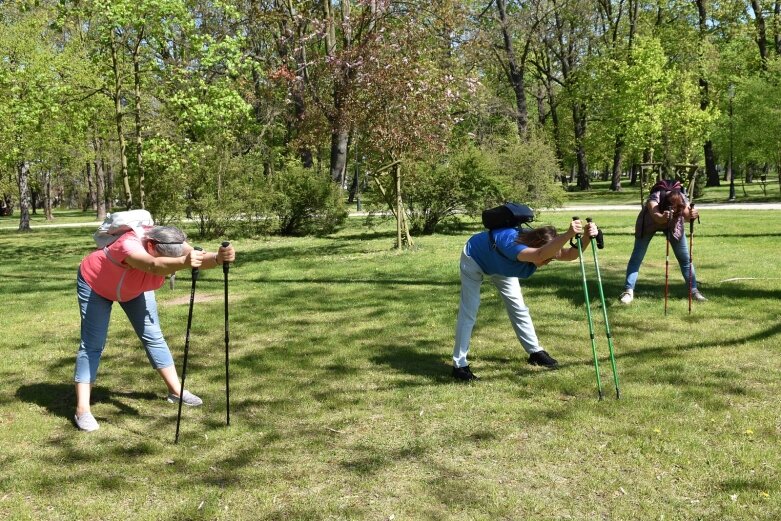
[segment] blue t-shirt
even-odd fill
[[[518,261],[516,256],[528,246],[516,243],[516,239],[521,231],[515,228],[493,229],[492,234],[497,247],[507,258],[491,248],[489,233],[485,231],[472,236],[468,241],[466,247],[466,254],[473,258],[485,273],[491,275],[496,274],[509,277],[517,277],[521,279],[529,278],[536,271],[537,267],[534,263]]]

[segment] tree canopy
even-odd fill
[[[186,214],[201,219],[202,230],[218,233],[241,225],[247,233],[327,231],[339,224],[346,198],[383,200],[371,178],[383,165],[400,160],[407,175],[396,185],[416,230],[433,231],[439,221],[461,210],[472,212],[502,199],[521,199],[531,204],[557,204],[562,180],[587,190],[595,172],[611,177],[614,191],[639,163],[658,162],[670,173],[675,164],[700,164],[710,184],[718,184],[731,147],[737,170],[779,173],[780,158],[781,17],[778,0],[753,0],[728,3],[561,0],[436,2],[357,0],[229,2],[191,0],[40,0],[0,2],[0,191],[23,212],[41,200],[105,212],[106,208],[147,207],[162,221]],[[325,226],[270,225],[275,208],[330,216]]]

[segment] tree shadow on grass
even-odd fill
[[[453,381],[450,375],[450,367],[441,353],[433,353],[425,352],[406,346],[401,347],[393,346],[386,346],[381,349],[381,354],[377,354],[369,358],[372,363],[389,367],[397,372],[428,379],[438,383],[449,383]]]
[[[461,283],[457,280],[446,280],[424,279],[424,280],[392,278],[383,280],[382,278],[345,278],[343,279],[331,277],[309,278],[278,278],[258,277],[251,280],[254,282],[266,284],[323,284],[328,285],[351,284],[386,285],[413,286],[457,286]]]
[[[14,395],[22,401],[35,404],[44,408],[50,413],[66,419],[71,420],[76,404],[75,389],[72,384],[37,383],[20,386]],[[153,400],[159,399],[157,394],[149,392],[120,392],[110,391],[101,387],[94,387],[91,395],[92,403],[107,403],[113,405],[123,413],[138,416],[139,412],[134,408],[126,404],[127,399],[136,400],[140,399]]]

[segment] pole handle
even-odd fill
[[[598,228],[598,233],[596,237],[595,238],[596,244],[598,249],[604,249],[604,236],[602,230]],[[586,220],[589,224],[593,222],[592,218],[588,217]]]
[[[228,262],[224,262],[222,266],[223,268],[223,273],[226,274],[229,272],[229,264]],[[230,246],[230,242],[228,241],[223,241],[221,244],[222,247],[226,247]]]
[[[693,210],[695,206],[695,203],[691,203],[689,208]],[[700,221],[699,214],[698,217],[696,219],[699,225],[701,223]],[[694,219],[691,219],[690,222],[693,226]]]
[[[198,268],[193,268],[192,271],[192,275],[193,279],[197,279],[199,275],[200,269]],[[192,249],[199,251],[203,251],[203,248],[199,246],[196,246]]]
[[[575,248],[576,246],[576,245],[573,241],[573,239],[579,239],[580,235],[579,234],[575,234],[577,235],[572,239],[570,239],[569,243],[571,247]],[[577,216],[573,216],[572,219],[572,221],[579,220],[579,217]]]

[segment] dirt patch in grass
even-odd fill
[[[211,302],[223,299],[223,294],[200,294],[196,293],[194,300],[197,303]],[[190,299],[190,295],[186,295],[161,303],[166,306],[177,305],[189,305]]]

